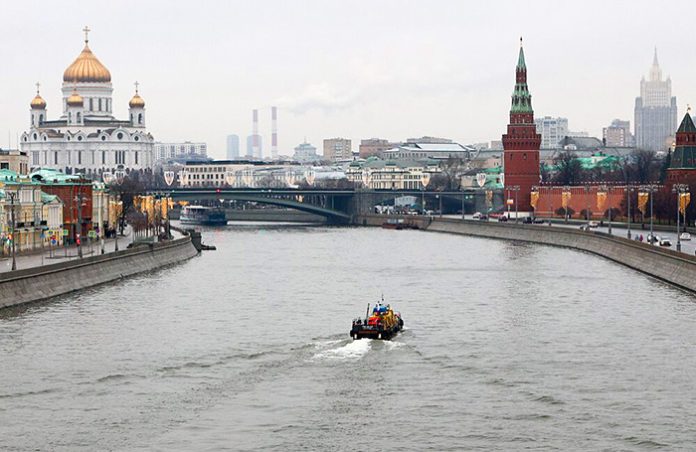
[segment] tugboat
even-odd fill
[[[385,305],[381,302],[377,302],[372,311],[372,315],[370,315],[370,304],[368,303],[365,319],[357,318],[353,320],[350,335],[354,340],[365,338],[385,340],[389,340],[396,334],[403,329],[404,324],[400,313],[393,311],[390,305]]]
[[[184,207],[181,213],[180,220],[182,224],[190,224],[214,226],[225,225],[227,224],[225,213],[223,209],[216,207],[209,207],[194,205]]]

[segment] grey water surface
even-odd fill
[[[240,225],[204,230],[204,240],[218,249],[179,265],[42,303],[0,313],[0,450],[122,451],[315,450],[694,450],[696,437],[696,298],[646,276],[592,255],[557,248],[415,231],[270,225]],[[349,340],[350,321],[383,295],[405,318],[406,330],[390,342]]]

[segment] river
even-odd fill
[[[204,241],[219,248],[180,265],[0,314],[0,450],[130,451],[305,450],[641,450],[645,449],[692,450],[696,436],[696,305],[694,297],[620,265],[580,252],[542,246],[415,231],[275,225],[240,225],[204,231]],[[382,297],[404,316],[406,330],[390,342],[364,340],[352,342],[348,335],[351,319],[363,315],[367,304]]]

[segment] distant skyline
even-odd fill
[[[325,138],[351,138],[355,152],[361,139],[377,137],[394,141],[425,135],[447,137],[466,144],[500,139],[507,123],[520,35],[524,37],[529,86],[536,116],[568,117],[570,130],[585,130],[601,139],[602,130],[616,118],[633,121],[633,109],[642,77],[648,75],[656,46],[663,75],[671,77],[680,120],[688,103],[696,104],[696,61],[689,52],[692,29],[692,3],[632,1],[540,2],[506,1],[479,3],[455,1],[402,2],[398,1],[258,1],[207,1],[198,5],[180,1],[124,1],[116,8],[106,8],[103,2],[69,1],[58,3],[33,1],[3,2],[2,81],[0,88],[0,147],[16,146],[16,137],[29,127],[29,106],[38,80],[50,117],[60,116],[62,73],[83,48],[83,26],[90,26],[90,48],[112,74],[115,117],[125,117],[136,79],[147,107],[148,129],[159,142],[206,141],[211,157],[225,158],[227,135],[251,135],[251,109],[259,108],[260,134],[271,143],[271,105],[278,105],[279,150],[287,156],[305,138],[319,148]]]

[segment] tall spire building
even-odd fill
[[[653,63],[649,73],[649,79],[641,78],[641,95],[635,100],[635,135],[636,145],[639,149],[643,149],[656,151],[665,150],[669,148],[674,139],[674,132],[677,127],[677,114],[676,97],[671,96],[671,79],[662,80],[662,72],[658,62],[657,53],[655,48]]]
[[[527,83],[527,72],[521,37],[518,61],[516,68],[516,82],[512,97],[512,104],[510,112],[510,121],[507,127],[507,133],[502,136],[504,155],[504,183],[507,195],[511,198],[516,198],[507,191],[513,187],[519,187],[517,195],[519,211],[531,211],[531,193],[532,187],[538,185],[540,181],[539,152],[541,141],[541,135],[537,133],[531,101],[531,96]]]

